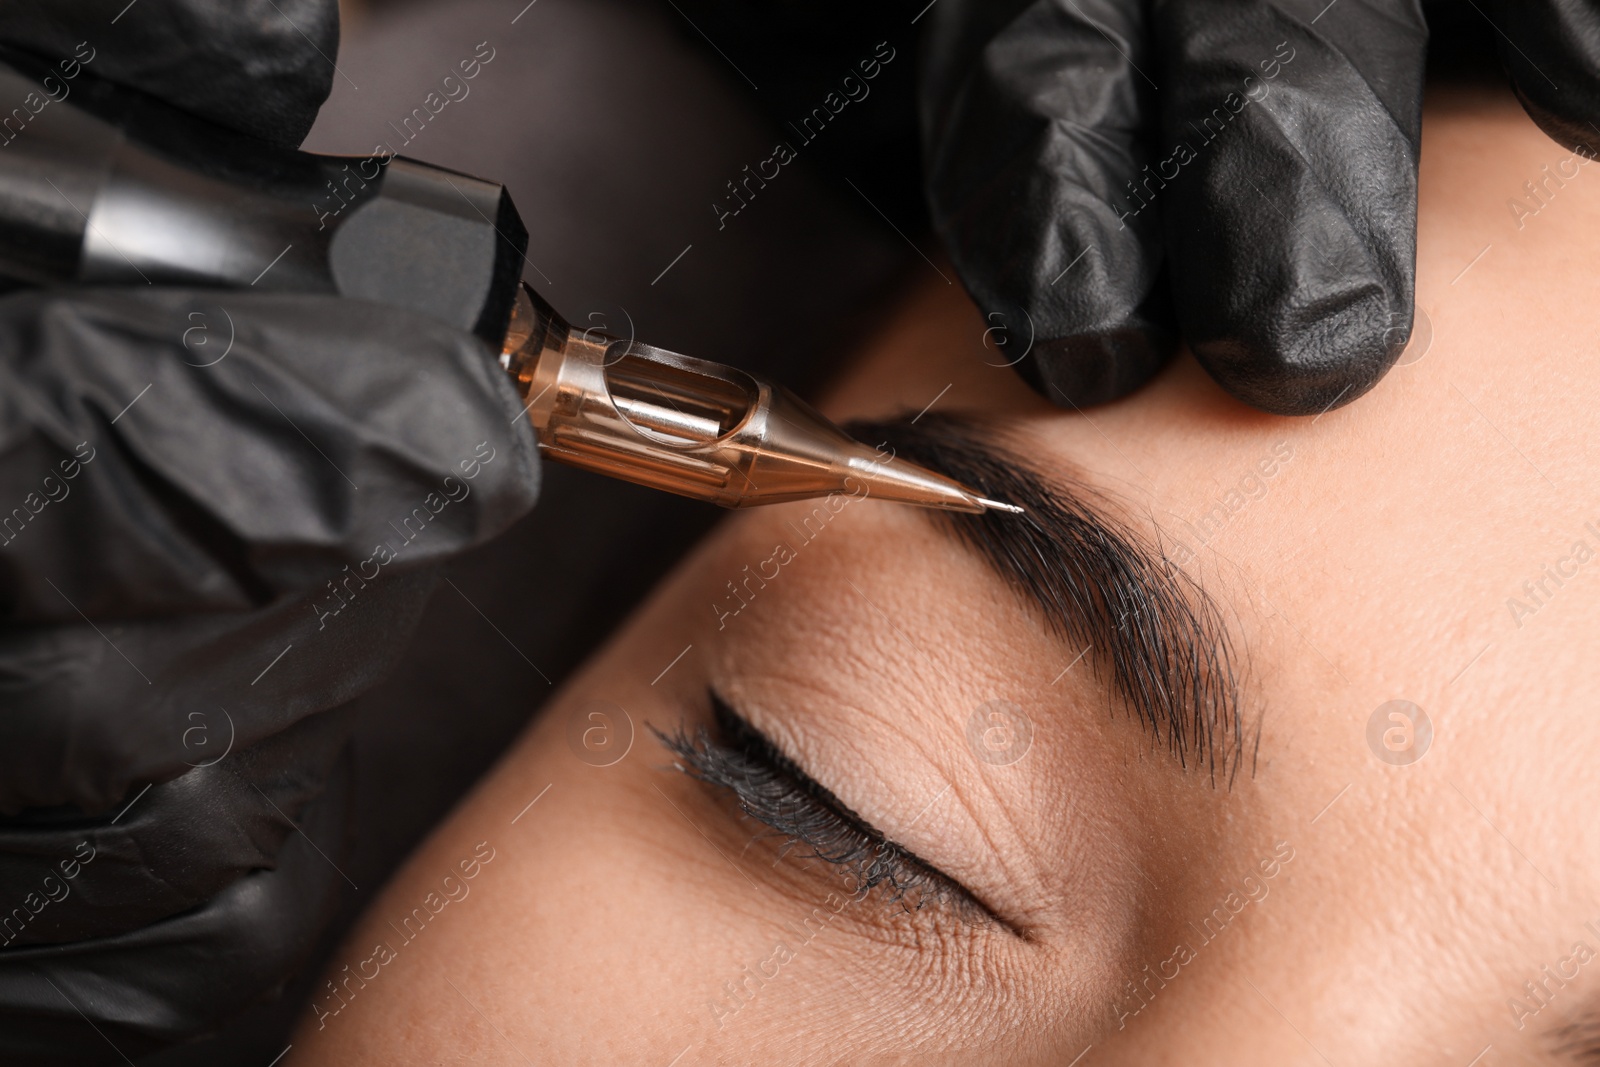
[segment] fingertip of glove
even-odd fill
[[[1017,371],[1032,388],[1059,407],[1078,408],[1107,403],[1132,393],[1155,375],[1175,351],[1175,339],[1165,330],[1150,326],[1132,325],[1117,329],[1038,341],[1016,365]]]
[[[1393,366],[1410,338],[1411,318],[1408,311],[1403,324],[1375,329],[1369,324],[1335,325],[1320,324],[1317,334],[1302,333],[1271,342],[1228,338],[1194,344],[1196,357],[1224,390],[1247,405],[1270,414],[1288,416],[1317,416],[1347,404],[1369,392]]]
[[[1600,158],[1600,129],[1594,122],[1562,115],[1545,107],[1538,102],[1518,83],[1514,83],[1515,94],[1528,115],[1543,133],[1568,150],[1590,159]]]

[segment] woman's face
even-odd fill
[[[1600,171],[1544,139],[1508,100],[1476,98],[1432,106],[1424,129],[1416,339],[1399,366],[1367,398],[1312,419],[1269,418],[1231,401],[1186,357],[1134,397],[1081,414],[1042,403],[1004,367],[1009,351],[956,287],[935,276],[895,311],[826,408],[838,418],[907,413],[888,438],[962,461],[1014,464],[1039,483],[1014,488],[1031,517],[952,521],[866,498],[773,507],[733,517],[697,550],[560,696],[388,890],[344,949],[293,1046],[297,1063],[635,1063],[1373,1064],[1578,1063],[1600,1034],[1600,857],[1596,635],[1600,635],[1595,236],[1600,235]],[[1024,537],[995,523],[1048,526]]]

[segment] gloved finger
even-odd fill
[[[495,536],[531,508],[537,493],[537,446],[514,387],[476,339],[426,318],[367,302],[312,296],[151,290],[17,292],[0,303],[0,620],[41,623],[259,607],[282,593],[434,563]]]
[[[254,869],[272,868],[285,839],[295,831],[305,806],[323,792],[352,731],[352,709],[348,706],[311,716],[253,745],[227,748],[231,719],[216,708],[192,721],[191,741],[205,731],[213,735],[213,762],[199,763],[174,779],[134,790],[124,802],[97,817],[63,817],[62,809],[32,809],[0,821],[0,900],[13,902],[13,910],[0,915],[0,951],[24,945],[63,943],[116,935],[196,907]]]
[[[1164,62],[1163,127],[1167,152],[1157,166],[1179,323],[1197,358],[1225,389],[1248,404],[1278,414],[1314,414],[1362,395],[1389,369],[1410,334],[1414,293],[1417,174],[1426,29],[1417,0],[1348,0],[1318,8],[1271,0],[1168,0],[1155,6],[1153,19]]]
[[[248,749],[323,711],[346,703],[383,678],[407,646],[436,578],[432,569],[343,582],[336,588],[283,597],[258,611],[206,613],[167,619],[0,628],[0,689],[6,714],[0,716],[0,815],[28,808],[68,805],[94,815],[127,803],[144,783],[165,783],[225,753]]]
[[[337,0],[182,0],[76,0],[68,5],[51,0],[11,0],[0,7],[0,42],[31,51],[47,59],[86,65],[101,77],[150,93],[194,114],[269,141],[293,147],[303,141],[331,87],[339,34]]]
[[[0,1064],[113,1063],[210,1030],[278,987],[304,964],[334,912],[343,886],[350,793],[347,774],[335,774],[328,790],[303,810],[299,831],[286,838],[273,866],[247,874],[197,908],[123,934],[62,945],[18,946],[0,951]],[[81,868],[75,883],[87,884],[100,858]]]
[[[1013,363],[1030,383],[1057,404],[1080,406],[1110,400],[1139,387],[1171,352],[1170,320],[1161,279],[1163,251],[1158,209],[1139,209],[1131,189],[1148,179],[1148,127],[1153,120],[1154,66],[1140,0],[942,0],[928,12],[921,89],[927,177],[932,217],[962,279],[987,318],[992,336],[1006,338],[994,351],[995,364]]]
[[[1600,157],[1600,8],[1587,0],[1496,0],[1487,6],[1495,24],[1501,59],[1528,114],[1553,140],[1592,159]]]

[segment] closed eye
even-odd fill
[[[657,737],[677,758],[676,769],[736,797],[744,814],[766,825],[790,847],[842,869],[858,901],[878,889],[882,898],[911,912],[929,904],[949,906],[961,920],[976,925],[995,923],[1011,928],[963,884],[889,838],[816,781],[716,693],[711,694],[715,731],[698,726],[691,735],[683,726],[670,736],[656,731]]]

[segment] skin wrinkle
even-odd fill
[[[811,855],[850,871],[856,884],[869,890],[882,886],[891,902],[920,909],[926,899],[938,904],[950,891],[963,908],[971,903],[963,886],[950,886],[950,879],[925,859],[897,843],[819,784],[713,691],[716,737],[702,726],[691,735],[685,727],[670,736],[656,731],[657,738],[676,756],[679,769],[736,797],[744,814],[770,826],[776,835],[804,845]],[[857,887],[851,895],[865,898],[865,891]]]
[[[822,729],[819,716],[800,713],[782,714],[765,713],[758,716],[755,724],[776,741],[781,749],[792,754],[798,764],[809,769],[815,765],[814,757],[820,746],[813,734]],[[774,675],[773,680],[780,681],[797,694],[809,694],[825,705],[835,706],[846,715],[864,718],[881,724],[910,744],[912,740],[894,719],[878,715],[865,705],[849,705],[841,702],[836,693],[799,677]],[[875,752],[858,747],[867,743],[863,740],[844,740],[845,749],[857,758],[851,764],[871,773],[872,783],[860,791],[868,796],[887,796],[890,811],[897,811],[906,805],[899,793],[899,783],[875,772],[880,763]],[[739,686],[729,686],[728,695],[742,711],[754,713],[764,709],[764,702],[741,697]],[[788,706],[797,709],[803,705],[795,700]]]
[[[896,669],[863,656],[862,640],[887,639],[880,617],[852,594],[850,615],[837,619],[818,614],[819,635],[838,634],[837,647],[791,630],[763,637],[763,612],[782,611],[788,585],[776,590],[737,633],[738,643],[799,642],[828,667],[824,675],[797,668],[795,659],[779,658],[758,674],[762,684],[752,690],[734,678],[726,692],[754,723],[786,746],[796,760],[887,833],[904,826],[949,782],[963,803],[958,810],[947,795],[899,841],[994,901],[1030,928],[1065,929],[1088,913],[1074,900],[1081,872],[1064,879],[1046,874],[1059,850],[1021,826],[1027,810],[1048,813],[1048,825],[1064,833],[1075,819],[1076,792],[1058,777],[1072,757],[1070,749],[1049,760],[1050,784],[1034,782],[1046,769],[1009,771],[983,783],[968,783],[973,766],[963,735],[965,709],[930,723],[924,713],[950,707],[950,671],[965,662],[957,645],[944,646],[936,633],[899,612],[896,598],[912,591],[897,583],[896,589],[865,589],[940,666],[941,679],[931,679],[907,651]],[[885,515],[903,517],[913,537],[945,549],[959,570],[935,572],[934,584],[953,579],[958,587],[987,589],[988,610],[969,621],[958,617],[938,632],[961,635],[994,614],[1002,614],[1021,632],[1031,629],[1045,648],[1056,641],[1033,626],[979,558],[942,536],[911,512],[888,511]],[[1089,709],[1103,707],[1104,695],[1078,695],[1091,679],[1081,671],[1053,690],[1043,688],[1051,674],[1036,675],[1012,659],[1004,670],[991,659],[980,673],[962,672],[967,702],[998,694],[1025,701],[1029,697],[1006,680],[1033,677],[1048,704],[1067,699]],[[1017,800],[1008,820],[984,817],[989,795],[1001,798],[1022,784],[1032,793]],[[851,700],[852,694],[871,692],[886,674],[899,678],[901,703]],[[876,563],[839,572],[838,587],[876,572]],[[735,652],[716,672],[741,674],[744,657]],[[1053,731],[1039,742],[1054,749],[1069,736]],[[818,597],[819,607],[837,602],[832,585]],[[749,548],[730,549],[728,560],[742,560]],[[1121,725],[1107,722],[1113,736],[1125,743]],[[828,555],[817,555],[814,563],[828,569]],[[1079,918],[1071,921],[1056,914],[1065,908]],[[895,637],[892,652],[911,647]],[[842,532],[836,550],[852,539]],[[843,731],[827,724],[852,723]],[[747,544],[764,543],[758,533]]]
[[[939,801],[950,826],[936,828],[928,815],[899,840],[994,900],[1035,928],[1073,937],[1092,924],[1116,945],[1094,951],[1102,966],[1146,940],[1121,932],[1134,913],[1149,914],[1149,904],[1132,905],[1131,896],[1145,894],[1144,883],[1130,870],[1114,874],[1114,897],[1088,884],[1100,867],[1093,844],[1070,843],[1074,827],[1107,820],[1104,803],[1087,799],[1072,768],[1087,756],[1081,726],[1064,732],[1055,716],[1077,707],[1097,720],[1092,745],[1108,762],[1119,762],[1130,738],[1120,717],[1107,714],[1108,697],[1087,669],[1058,673],[1084,646],[1062,656],[1055,635],[1037,624],[979,556],[947,537],[914,510],[885,509],[882,514],[907,528],[883,542],[902,547],[836,571],[830,559],[864,534],[844,530],[795,574],[805,585],[824,580],[815,566],[838,575],[817,594],[816,635],[781,629],[766,635],[764,618],[794,613],[785,597],[801,587],[784,584],[742,621],[732,655],[714,673],[745,675],[748,657],[737,653],[747,638],[758,647],[800,641],[810,654],[806,660],[775,658],[756,673],[764,681],[755,692],[739,687],[740,707],[775,738],[803,730],[808,738],[793,751],[801,763],[887,832],[913,816],[937,789],[918,789],[907,799],[897,787],[926,777],[913,753],[929,755],[937,775],[961,791],[964,814]],[[961,728],[974,704],[997,695],[1039,708],[1041,732],[1029,766],[990,775],[967,789],[974,764]],[[983,610],[933,627],[905,612],[905,598],[917,599],[917,588],[943,588],[982,590]],[[879,616],[847,590],[846,577],[860,586],[941,669],[933,680],[897,637],[889,647],[900,667],[863,657],[863,647],[890,640]],[[995,633],[994,621],[1003,618],[1018,647],[1042,650],[1034,667],[1028,655],[985,660],[962,669],[961,634]],[[922,583],[864,586],[865,580],[914,543],[925,559],[949,558]],[[712,566],[712,585],[770,535],[754,534]],[[852,695],[873,692],[885,676],[898,679],[901,700],[858,703]],[[843,618],[827,615],[842,586],[851,609]],[[1100,825],[1096,836],[1126,834],[1122,815],[1112,815],[1117,831]],[[1014,795],[1004,815],[988,811],[992,799],[1003,804]],[[799,667],[813,657],[825,675]],[[1059,869],[1061,855],[1075,857],[1069,870]],[[1044,824],[1023,827],[1030,812]],[[932,759],[932,746],[943,746],[942,759]],[[1135,862],[1132,852],[1120,851],[1124,862]],[[903,744],[908,734],[924,743]]]
[[[869,706],[841,704],[840,691],[816,683],[802,675],[773,671],[767,679],[785,684],[795,694],[808,694],[822,704],[835,707],[846,716],[865,719],[879,724],[933,767],[941,766],[935,740],[906,729],[903,722]],[[841,741],[857,758],[849,764],[871,777],[873,783],[857,791],[863,796],[887,798],[887,809],[880,826],[904,825],[950,778],[941,774],[939,785],[925,796],[901,796],[902,781],[877,773],[880,752],[856,747],[857,741]],[[801,712],[803,705],[791,696],[786,700],[787,714],[760,714],[755,723],[809,770],[815,766],[814,755],[820,748],[815,733],[826,719]],[[843,654],[850,658],[837,666],[841,674],[866,679],[883,673],[893,661],[881,653],[865,654],[856,647],[858,637],[850,642]],[[879,637],[890,642],[893,649],[902,650],[914,647],[883,625],[875,609],[851,594]],[[727,692],[742,711],[753,713],[765,710],[765,702],[749,698],[735,684]],[[935,707],[939,695],[935,689],[926,694],[925,703]],[[940,663],[934,653],[918,654],[918,658]],[[880,739],[872,746],[880,750],[883,743]],[[875,601],[881,598],[864,589]]]
[[[950,789],[918,824],[925,833],[937,830],[938,807],[957,802],[966,814],[966,822],[984,851],[977,865],[986,868],[985,881],[1025,889],[1017,895],[1025,901],[1037,892],[1041,880],[1060,858],[1044,845],[1044,835],[1039,833],[1039,824],[1053,818],[1053,804],[1063,799],[1035,777],[1022,779],[1028,794],[1025,800],[1008,799],[998,780],[980,770],[976,777],[953,773],[947,765],[949,754],[922,749],[928,762]],[[1011,916],[1026,936],[1044,918],[1030,908]],[[947,863],[943,869],[955,876],[968,877],[969,863]],[[988,801],[980,800],[975,785],[980,785]]]
[[[998,811],[1011,826],[1016,841],[1027,842],[1029,836],[1018,832],[1021,828],[1011,817],[1009,806],[991,787],[989,793],[992,802],[989,808],[971,802],[962,783],[953,776],[948,776],[949,788],[938,804],[958,803],[965,811],[969,825],[975,828],[976,838],[986,852],[982,859],[984,865],[1001,873],[997,880],[991,872],[989,879],[1012,885],[1026,884],[1025,870],[1041,871],[1049,869],[1037,853],[1023,857],[1020,863],[1008,854],[1012,851],[999,837],[999,827],[991,825],[991,819],[985,817],[985,810]],[[1019,937],[1030,941],[1038,940],[1032,929],[1035,918],[1025,913],[1007,916]],[[947,868],[951,874],[960,877],[962,870]],[[934,812],[930,810],[924,819],[933,818]]]
[[[939,753],[932,738],[907,729],[906,724],[864,705],[856,708],[856,714],[869,718],[880,724],[911,751],[916,753],[927,766],[938,768],[940,764]],[[880,788],[891,797],[892,808],[887,823],[903,825],[916,818],[923,808],[944,786],[943,781],[925,796],[905,796],[902,787],[909,786],[914,787],[914,783],[898,783],[880,776]],[[862,750],[858,752],[863,767],[870,767],[879,753]],[[923,818],[933,815],[931,809]]]
[[[947,766],[949,751],[940,751],[941,738],[912,728],[918,723],[865,704],[853,704],[835,690],[793,673],[777,670],[766,675],[769,682],[781,682],[786,697],[779,703],[786,711],[775,714],[768,706],[772,701],[752,698],[736,683],[726,690],[732,701],[804,768],[826,778],[847,800],[858,797],[871,801],[874,825],[902,843],[897,834],[947,783],[952,788],[917,824],[919,836],[928,835],[940,809],[958,795],[969,817],[966,824],[986,850],[981,861],[987,872],[982,883],[1040,888],[1039,873],[1049,869],[1042,843],[1034,849],[1034,837],[1013,820],[1014,834],[1010,846],[1001,842],[965,789],[965,779]],[[922,761],[910,765],[931,767],[936,784],[907,797],[905,775],[883,774],[885,744],[918,754]],[[872,722],[876,729],[831,738],[837,758],[821,761],[817,755],[831,747],[828,739],[815,736],[833,718],[806,709],[811,698],[843,717]],[[839,671],[859,685],[885,672],[884,661],[860,655],[854,639],[840,652]],[[903,650],[911,646],[882,625],[878,613],[852,595],[875,634],[888,635],[894,649]],[[1065,798],[1039,785],[1032,800],[1034,816],[1045,810],[1045,797],[1053,803]],[[941,856],[941,869],[965,881],[972,876],[971,864],[954,865]],[[1040,919],[1031,910],[1011,916],[1029,928]],[[926,707],[938,707],[940,694],[934,689],[919,699]],[[986,778],[984,784],[998,803],[1003,797]],[[996,598],[1003,610],[1007,606],[1004,594]],[[1009,900],[1008,914],[1016,912],[1017,904]],[[1030,846],[1019,856],[1018,843]],[[939,662],[934,650],[925,657]],[[868,591],[868,595],[883,603],[882,597]]]
[[[986,851],[985,864],[1001,872],[1000,882],[1014,884],[1028,880],[983,817],[981,806],[972,804],[960,778],[948,772],[932,739],[908,730],[894,717],[879,714],[863,706],[853,713],[867,716],[884,728],[934,770],[928,788],[908,803],[894,779],[876,776],[877,788],[861,790],[869,798],[889,794],[888,816],[869,822],[902,850],[900,828],[914,820],[925,826],[939,822],[938,808],[949,803],[961,804]],[[861,742],[846,740],[840,742],[843,752],[855,755],[854,765],[864,768],[874,767],[877,753],[861,748]],[[793,707],[789,715],[766,715],[762,719],[779,725],[772,733],[787,732],[783,727],[809,718],[802,710]],[[990,789],[990,794],[1012,824],[1017,841],[1028,843],[1029,837],[1015,820],[999,794]],[[1007,915],[1007,927],[1025,939],[1029,938],[1027,921],[1017,922],[1020,917]],[[1034,871],[1046,869],[1042,853],[1030,851]],[[963,872],[946,867],[942,872],[960,879]],[[804,752],[804,747],[789,750],[775,738],[778,750]],[[801,758],[793,761],[805,770],[806,762]],[[984,901],[993,908],[995,901]]]
[[[991,497],[1021,503],[1030,510],[1020,517],[998,512],[975,516],[936,515],[934,519],[979,553],[1014,588],[1042,610],[1050,627],[1064,637],[1093,644],[1089,657],[1105,670],[1127,709],[1187,766],[1191,759],[1206,766],[1214,781],[1219,773],[1230,782],[1243,762],[1245,747],[1232,637],[1211,597],[1149,544],[1101,514],[1090,493],[1059,475],[1042,477],[1019,457],[992,443],[993,429],[954,416],[932,415],[915,423],[904,419],[853,423],[848,428],[858,439],[887,441],[898,455],[950,476]],[[1018,521],[1025,521],[1036,535],[1019,534]]]

